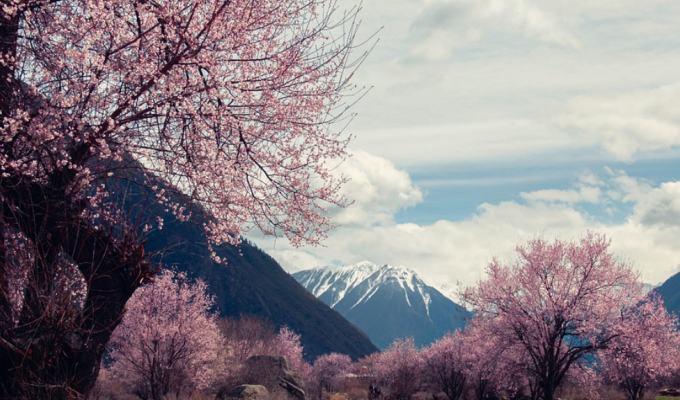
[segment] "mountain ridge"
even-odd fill
[[[677,316],[680,316],[680,273],[676,273],[661,284],[651,289],[661,297],[667,310]]]
[[[381,265],[366,261],[354,265],[321,267],[296,272],[291,275],[312,293],[366,333],[377,346],[384,349],[395,339],[412,336],[418,346],[428,345],[450,331],[464,327],[464,320],[470,315],[467,311],[433,287],[428,285],[413,271],[404,267],[385,264]]]
[[[227,245],[209,246],[202,227],[210,218],[208,213],[195,206],[192,221],[179,220],[166,207],[146,200],[154,198],[154,192],[143,185],[130,182],[144,182],[142,166],[132,161],[127,169],[129,174],[128,179],[112,180],[110,185],[116,185],[111,197],[137,221],[151,221],[160,216],[164,226],[141,232],[145,244],[144,249],[149,256],[148,261],[161,266],[187,272],[189,277],[203,279],[208,285],[209,292],[216,297],[216,309],[220,316],[237,318],[243,315],[250,315],[270,320],[276,327],[287,326],[301,335],[301,341],[305,351],[305,357],[309,362],[321,355],[333,352],[345,354],[357,360],[378,350],[366,334],[307,291],[294,279],[270,256],[246,240],[238,246]],[[216,262],[210,254],[213,250],[226,264]],[[180,203],[191,205],[190,201],[177,193]],[[162,188],[170,188],[160,181],[157,185]],[[171,193],[177,190],[167,190]]]

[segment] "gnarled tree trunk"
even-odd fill
[[[5,235],[19,235],[23,238],[25,257],[5,258],[0,266],[0,283],[4,285],[2,293],[7,293],[6,270],[12,262],[21,264],[14,266],[28,271],[25,283],[24,296],[18,321],[7,320],[10,313],[3,309],[2,338],[0,345],[0,398],[69,399],[81,397],[91,389],[95,381],[106,344],[124,312],[125,304],[137,287],[154,273],[144,259],[143,245],[136,243],[132,235],[116,239],[113,233],[97,229],[80,216],[80,212],[61,189],[10,177],[1,178],[4,214],[2,221],[11,228]],[[64,259],[69,260],[81,274],[86,287],[86,295],[79,305],[75,305],[69,294],[55,291],[60,279],[65,279]],[[3,302],[8,303],[6,295]]]
[[[32,180],[7,166],[0,177],[0,399],[73,399],[82,397],[93,387],[107,341],[123,315],[125,304],[136,288],[153,273],[145,259],[143,247],[130,232],[107,232],[93,225],[80,215],[83,208],[69,196],[69,187],[73,182],[75,174],[57,170],[47,178]],[[27,103],[20,84],[16,81],[12,63],[0,63],[0,130],[5,128],[3,118]],[[9,16],[0,10],[0,54],[15,55],[22,11]],[[62,293],[55,290],[65,277],[65,264],[71,264],[86,286],[84,299],[76,307],[70,293]],[[10,281],[9,277],[12,267],[26,273],[21,304],[12,303]],[[80,148],[70,149],[75,157],[88,151],[84,143]],[[12,154],[11,145],[2,141],[4,155]],[[24,2],[24,10],[38,5]]]

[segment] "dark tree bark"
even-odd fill
[[[0,399],[81,399],[94,385],[106,344],[124,312],[125,304],[137,287],[155,273],[145,259],[144,247],[132,232],[108,231],[94,226],[81,216],[82,207],[69,196],[68,187],[73,183],[74,175],[58,170],[46,179],[33,181],[7,168],[0,180]],[[87,294],[82,307],[71,307],[68,299],[53,292],[65,259],[74,264],[87,285]],[[3,117],[11,114],[13,109],[26,103],[11,64],[0,65],[0,129],[3,128]],[[28,272],[18,321],[11,320],[13,313],[8,284],[10,263],[22,263],[18,267]],[[0,54],[16,55],[20,12],[10,17],[0,11]],[[24,258],[9,257],[7,234],[22,236]],[[89,148],[84,144],[79,148],[71,149],[75,160],[86,163]],[[3,154],[11,154],[11,145],[3,142]]]
[[[81,397],[91,389],[95,381],[106,344],[124,312],[125,304],[137,287],[155,273],[146,261],[143,246],[130,234],[118,239],[111,233],[94,227],[80,216],[80,209],[72,204],[62,189],[10,177],[0,179],[5,213],[2,219],[25,237],[33,260],[32,264],[20,266],[29,269],[23,304],[18,325],[4,319],[0,355],[0,398],[15,399],[23,398],[68,399]],[[70,307],[68,302],[61,303],[57,314],[47,309],[59,300],[53,292],[60,266],[60,255],[65,256],[76,265],[87,285],[87,295],[81,309]]]
[[[631,379],[627,379],[622,382],[620,386],[623,388],[626,394],[630,400],[639,400],[643,399],[645,386],[639,380],[632,378]]]

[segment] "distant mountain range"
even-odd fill
[[[317,268],[297,272],[291,275],[313,294],[337,311],[367,334],[376,345],[382,349],[386,349],[395,338],[413,337],[418,347],[430,344],[450,331],[464,327],[466,318],[470,315],[467,311],[434,288],[428,285],[414,272],[403,267],[376,264],[369,262],[362,262],[351,266]]]

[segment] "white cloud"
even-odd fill
[[[529,192],[523,192],[519,194],[523,199],[532,202],[544,202],[579,203],[583,202],[588,203],[600,203],[602,199],[602,191],[601,187],[606,184],[598,179],[597,176],[589,172],[580,175],[580,177],[575,189],[562,190],[554,189],[546,189]]]
[[[523,119],[499,119],[492,121],[484,121],[433,126],[421,125],[406,126],[387,129],[375,129],[368,132],[357,132],[357,140],[351,145],[355,148],[363,148],[373,153],[393,160],[400,165],[422,165],[442,163],[505,159],[516,157],[526,157],[567,148],[571,150],[578,149],[582,146],[564,133],[540,122]]]
[[[557,202],[572,203],[583,202],[596,203],[599,201],[601,192],[599,188],[583,186],[578,190],[566,190],[548,189],[529,192],[523,192],[520,194],[523,199],[531,201],[540,201]]]
[[[397,169],[391,161],[362,151],[354,151],[351,157],[339,166],[335,171],[338,175],[342,174],[350,180],[342,187],[342,194],[348,198],[354,200],[354,204],[344,209],[334,208],[331,211],[334,223],[345,226],[370,226],[376,224],[388,224],[392,222],[394,214],[400,210],[412,206],[423,200],[423,194],[418,187],[414,186],[407,172]]]
[[[602,179],[590,173],[582,175],[572,191],[536,191],[526,203],[506,201],[495,204],[483,203],[468,219],[460,221],[441,220],[433,224],[421,225],[411,223],[375,225],[368,227],[343,227],[333,232],[323,247],[310,249],[293,249],[280,242],[274,247],[258,240],[287,269],[291,271],[338,263],[349,264],[365,260],[406,266],[417,271],[432,285],[455,285],[457,281],[469,285],[482,278],[483,268],[495,256],[508,262],[515,259],[514,246],[538,235],[548,238],[557,237],[568,239],[583,235],[588,229],[603,233],[612,240],[612,252],[641,270],[642,279],[652,283],[663,281],[676,271],[680,260],[680,247],[676,244],[680,233],[680,182],[669,182],[654,186],[628,176],[622,172],[611,171]],[[633,203],[633,210],[625,221],[613,225],[601,222],[579,208],[579,204],[595,200],[605,203],[619,201]],[[597,197],[586,194],[582,187],[601,189]]]
[[[474,42],[482,38],[482,31],[475,28],[470,28],[459,34],[455,35],[450,32],[443,30],[436,30],[428,35],[424,40],[416,44],[412,49],[410,53],[410,60],[444,61],[450,58],[455,47],[456,48]]]
[[[657,150],[680,145],[680,108],[676,106],[680,101],[680,83],[675,83],[654,89],[637,91],[614,96],[587,96],[576,98],[569,103],[566,112],[558,118],[558,122],[562,127],[580,130],[591,139],[601,141],[603,147],[610,153],[623,160],[631,160],[636,153],[651,150]]]
[[[375,88],[354,109],[360,113],[348,130],[358,137],[351,146],[391,160],[398,166],[434,170],[442,164],[474,165],[520,161],[539,166],[551,166],[556,160],[577,170],[604,162],[601,147],[622,160],[641,157],[678,145],[678,101],[677,66],[680,62],[678,27],[680,23],[680,2],[669,0],[605,0],[593,2],[518,0],[377,0],[364,3],[363,19],[369,35],[383,25],[378,46],[356,74],[358,82]],[[398,193],[416,193],[404,177],[388,168],[371,176],[357,167],[357,186],[349,191],[360,198],[354,207],[336,215],[347,224],[333,232],[322,248],[292,249],[280,241],[268,248],[289,269],[364,260],[400,264],[416,269],[434,283],[476,280],[491,257],[513,258],[515,245],[536,235],[574,237],[592,229],[606,233],[612,240],[612,250],[643,268],[643,278],[654,284],[668,277],[680,265],[679,226],[676,183],[652,184],[613,170],[608,176],[584,175],[571,187],[547,187],[526,193],[507,193],[506,200],[520,196],[518,201],[484,203],[465,220],[420,224],[394,224],[393,213],[420,201],[416,195],[399,198]],[[494,176],[480,184],[496,195],[501,185],[491,181],[496,178],[532,180],[536,175],[531,172],[517,177]],[[612,211],[618,222],[601,222],[592,209]],[[433,173],[418,182],[448,178]]]
[[[629,196],[628,199],[636,202],[633,215],[632,220],[644,226],[651,227],[656,227],[662,229],[675,229],[680,227],[680,182],[666,182],[655,188],[650,188],[644,193],[639,192]]]
[[[356,74],[357,82],[374,88],[355,108],[359,115],[348,129],[357,134],[355,147],[389,158],[400,166],[460,160],[516,157],[525,148],[531,153],[539,143],[543,149],[583,153],[583,147],[600,158],[602,136],[583,128],[568,125],[589,135],[569,135],[564,125],[553,124],[554,117],[563,113],[569,100],[580,94],[587,94],[588,98],[609,99],[618,93],[666,85],[677,80],[677,66],[680,62],[678,27],[680,23],[680,3],[669,0],[651,0],[644,2],[629,0],[607,0],[592,2],[517,0],[376,0],[363,3],[362,18],[365,37],[384,25],[378,34],[380,42]],[[616,145],[614,137],[606,140],[610,149],[630,147],[626,144]],[[507,156],[497,144],[507,140]],[[581,44],[578,48],[565,45],[575,40]]]
[[[448,59],[455,48],[473,43],[482,39],[486,34],[497,31],[519,35],[536,41],[574,48],[581,46],[578,39],[563,26],[557,17],[541,9],[532,0],[432,0],[425,3],[412,24],[411,31],[420,40],[411,52],[411,58],[423,61],[439,61]]]
[[[468,284],[480,279],[484,266],[495,256],[507,259],[512,258],[515,245],[543,232],[559,232],[568,236],[585,230],[588,225],[586,219],[576,211],[564,205],[536,204],[529,206],[511,202],[504,202],[497,205],[483,204],[471,219],[458,222],[442,220],[430,225],[398,224],[387,226],[377,226],[366,229],[340,229],[333,233],[322,248],[295,250],[279,248],[267,250],[289,270],[296,270],[331,264],[338,261],[345,264],[367,260],[409,267],[420,273],[429,283],[436,285],[447,283],[451,285],[459,281]],[[294,254],[297,250],[314,256],[306,259]]]
[[[558,18],[556,15],[552,15],[540,9],[533,1],[527,0],[488,0],[484,2],[473,1],[476,4],[482,4],[482,15],[494,21],[506,22],[512,28],[530,38],[544,42],[557,44],[569,47],[579,47],[580,43],[572,34],[562,27]]]

